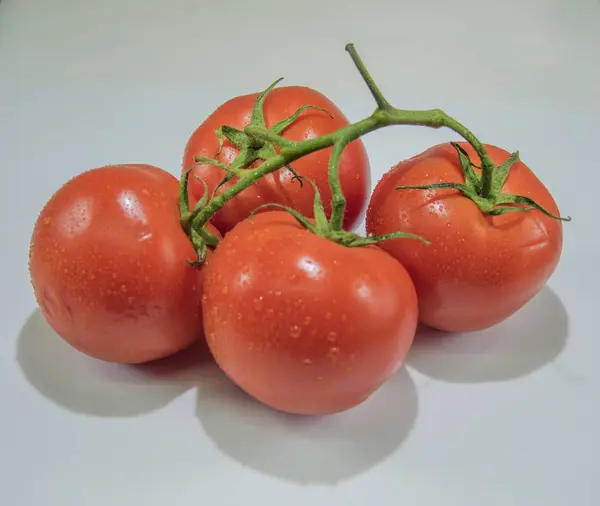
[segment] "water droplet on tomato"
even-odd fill
[[[327,354],[328,357],[331,361],[336,362],[340,351],[339,347],[335,346],[330,348]]]
[[[312,360],[308,358],[306,358],[303,360],[303,364],[308,365],[312,364]]]
[[[243,317],[242,313],[238,312],[236,316],[236,317],[238,321],[243,319]]]
[[[251,351],[254,349],[254,344],[253,342],[249,342],[248,345],[248,350]]]
[[[291,283],[296,283],[298,280],[298,275],[296,274],[291,274],[288,278]]]
[[[261,311],[263,307],[263,296],[258,296],[254,301],[254,307],[257,312]]]
[[[297,325],[295,325],[290,328],[290,336],[295,339],[299,337],[301,337],[300,336],[302,332],[301,328]]]
[[[228,293],[228,287],[226,286],[222,288],[222,293],[223,295],[227,295]]]
[[[279,290],[275,290],[274,293],[275,296],[279,296],[283,293]]]
[[[310,316],[305,316],[303,321],[305,325],[309,325],[311,323],[312,319],[312,317]]]
[[[327,340],[331,342],[335,342],[337,338],[337,333],[334,331],[330,331],[327,336]]]
[[[121,284],[121,291],[125,293],[126,291],[127,293],[127,286],[123,284],[122,286]]]

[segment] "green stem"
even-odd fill
[[[299,142],[291,142],[265,128],[254,125],[246,127],[245,131],[252,136],[280,146],[281,152],[254,169],[244,170],[237,183],[219,195],[214,197],[194,219],[193,227],[203,227],[217,211],[228,201],[266,175],[273,172],[294,161],[313,152],[336,145],[344,147],[354,140],[376,130],[392,125],[419,125],[435,128],[446,127],[456,132],[469,142],[482,160],[482,168],[484,172],[493,170],[494,165],[482,144],[471,131],[439,109],[421,110],[405,110],[391,107],[384,110],[378,109],[369,117],[330,133],[319,137]],[[330,172],[330,184],[341,193],[337,171],[337,163],[333,175]],[[342,200],[338,198],[338,214]],[[334,226],[341,217],[336,215]]]
[[[346,200],[341,187],[341,183],[339,175],[339,166],[342,154],[344,149],[349,142],[349,138],[342,138],[334,144],[332,152],[330,156],[328,172],[329,180],[329,184],[332,194],[332,212],[330,220],[330,225],[333,232],[337,231],[341,231],[343,227],[344,215],[346,204]]]
[[[377,104],[376,110],[366,118],[319,137],[303,141],[293,141],[280,135],[304,110],[318,107],[306,105],[271,128],[267,129],[262,106],[267,95],[277,82],[273,84],[257,97],[253,111],[251,124],[246,126],[243,131],[224,126],[216,131],[221,143],[226,136],[241,151],[229,167],[218,160],[199,158],[197,162],[210,163],[225,170],[226,176],[217,188],[230,180],[238,179],[234,184],[216,196],[216,188],[207,203],[203,198],[190,213],[188,209],[187,187],[188,171],[181,182],[180,209],[182,225],[192,240],[198,254],[198,263],[204,259],[207,245],[214,246],[219,240],[205,229],[205,225],[227,202],[266,175],[272,173],[313,152],[332,147],[328,169],[329,181],[332,197],[332,211],[328,223],[318,189],[312,182],[315,189],[314,209],[316,225],[293,209],[275,203],[265,204],[286,209],[308,230],[342,245],[352,247],[374,244],[399,238],[414,238],[429,244],[423,238],[401,232],[363,238],[342,229],[346,203],[339,176],[339,166],[343,151],[348,144],[373,131],[392,125],[414,125],[450,129],[465,139],[473,148],[481,160],[481,176],[477,176],[469,156],[459,144],[451,143],[458,150],[458,158],[464,174],[465,184],[451,183],[397,187],[400,189],[415,189],[454,188],[473,201],[485,214],[499,214],[536,209],[555,219],[571,219],[552,215],[529,197],[502,193],[502,187],[510,168],[518,159],[517,152],[497,168],[483,145],[472,131],[440,109],[416,110],[399,109],[391,106],[377,86],[351,43],[346,47]],[[256,160],[265,160],[259,167],[249,168]],[[300,177],[291,169],[295,179]]]
[[[356,67],[363,78],[377,104],[378,108],[383,110],[390,109],[391,105],[380,91],[371,75],[356,50],[353,43],[348,43],[345,48],[350,55]]]
[[[495,166],[489,155],[482,144],[474,134],[466,127],[451,117],[444,113],[445,118],[444,121],[444,126],[445,126],[462,136],[474,149],[478,155],[481,161],[482,177],[482,188],[481,195],[484,199],[490,197],[492,188],[493,174]]]
[[[435,113],[440,117],[431,117],[432,122],[418,123],[412,124],[421,124],[426,126],[437,127],[444,126],[454,131],[460,135],[471,144],[481,159],[482,167],[482,197],[486,198],[490,196],[492,187],[494,164],[481,143],[473,133],[463,125],[442,111],[438,109],[430,112]],[[362,60],[358,54],[353,44],[350,43],[346,45],[346,49],[351,56],[356,67],[363,78],[377,104],[379,110],[391,110],[400,111],[391,106],[377,86]],[[406,114],[412,111],[401,111]]]
[[[249,137],[258,139],[264,141],[274,143],[281,147],[292,147],[298,143],[282,137],[274,132],[263,127],[258,126],[254,125],[249,125],[244,128],[244,131]]]
[[[279,154],[265,162],[258,168],[245,171],[244,175],[240,176],[237,183],[218,195],[213,197],[208,203],[193,219],[192,226],[197,229],[205,226],[213,215],[224,206],[227,201],[230,200],[264,176],[277,170],[288,163],[283,155]]]
[[[373,131],[392,125],[419,125],[434,128],[447,127],[463,137],[474,149],[481,159],[482,177],[482,197],[487,198],[493,190],[492,186],[495,167],[483,145],[471,131],[440,109],[418,110],[405,110],[392,107],[377,86],[352,44],[348,44],[346,48],[377,104],[376,110],[369,116],[355,123],[319,137],[303,141],[292,141],[283,137],[273,130],[267,128],[262,117],[262,102],[275,83],[259,96],[253,114],[257,118],[244,128],[244,132],[252,144],[264,143],[266,156],[254,156],[246,160],[265,159],[258,168],[245,169],[237,164],[232,164],[237,182],[222,193],[210,199],[208,203],[191,217],[192,227],[198,230],[203,228],[214,214],[230,200],[267,174],[274,172],[300,158],[313,152],[333,146],[329,164],[329,183],[332,194],[332,214],[330,220],[330,232],[342,232],[346,201],[342,191],[339,175],[339,164],[343,150],[351,142]],[[277,146],[280,152],[276,153],[272,146]]]

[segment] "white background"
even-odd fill
[[[270,2],[266,0],[2,0],[0,12],[0,504],[11,506],[177,506],[259,504],[466,506],[600,505],[600,386],[598,314],[599,211],[600,7],[599,0],[307,0]],[[158,164],[176,175],[187,136],[217,105],[237,94],[259,91],[281,75],[287,84],[308,84],[327,94],[355,121],[369,114],[375,106],[343,47],[352,40],[393,104],[404,108],[442,107],[472,128],[484,140],[521,153],[523,159],[551,189],[563,213],[575,219],[566,225],[563,258],[548,287],[515,317],[487,332],[449,338],[432,346],[417,342],[403,371],[361,407],[320,421],[278,415],[239,393],[209,365],[199,366],[193,355],[152,367],[126,368],[97,363],[69,349],[47,327],[36,310],[27,272],[28,243],[34,220],[51,193],[77,172],[103,164],[136,161]],[[456,138],[448,132],[400,126],[366,136],[375,183],[388,166],[437,142]]]

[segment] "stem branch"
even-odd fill
[[[391,107],[384,110],[378,109],[369,117],[330,133],[319,137],[299,142],[292,142],[263,127],[255,126],[245,127],[252,136],[281,146],[281,153],[267,160],[257,168],[241,170],[236,183],[218,196],[214,197],[194,219],[193,224],[195,228],[204,226],[217,211],[228,201],[247,188],[262,177],[279,169],[310,153],[329,147],[334,146],[330,161],[330,168],[329,180],[334,198],[332,205],[332,227],[341,227],[345,203],[339,180],[337,168],[341,154],[345,146],[356,139],[381,128],[392,125],[419,125],[435,128],[446,127],[456,132],[471,144],[482,160],[483,173],[488,172],[491,186],[491,171],[494,165],[482,144],[471,131],[439,109],[421,110],[405,110]],[[331,169],[335,162],[335,171]]]
[[[383,110],[392,108],[390,104],[379,89],[356,50],[353,44],[349,43],[345,48],[350,55],[354,63],[364,80],[377,104],[378,108]]]
[[[341,187],[341,183],[339,175],[339,166],[341,157],[344,149],[350,140],[349,138],[343,137],[334,144],[333,149],[330,156],[328,172],[330,189],[332,194],[332,212],[330,222],[332,232],[341,231],[343,227],[344,214],[346,205],[346,200]]]
[[[390,125],[419,125],[434,128],[447,127],[463,137],[474,149],[480,158],[482,172],[480,197],[487,199],[493,191],[493,184],[495,167],[483,145],[470,130],[440,109],[418,110],[407,110],[395,108],[390,104],[381,92],[352,44],[348,44],[346,48],[377,104],[376,110],[366,118],[319,137],[303,141],[292,141],[279,135],[279,130],[266,127],[262,110],[262,105],[268,93],[278,82],[274,83],[258,97],[253,112],[253,121],[243,129],[249,140],[249,146],[229,168],[223,167],[220,161],[213,164],[228,170],[227,180],[238,179],[235,183],[220,194],[212,197],[207,204],[190,218],[192,227],[196,229],[202,229],[216,212],[228,201],[264,176],[292,163],[296,160],[313,152],[333,146],[329,162],[329,183],[332,194],[332,212],[329,225],[331,232],[342,232],[346,202],[341,186],[339,175],[339,164],[344,148],[354,140],[371,132]],[[265,160],[259,167],[248,169],[244,168],[257,159]],[[294,119],[294,115],[278,125],[285,125],[287,120]],[[277,146],[281,151],[277,154],[273,146]]]
[[[249,137],[258,139],[262,141],[270,142],[277,145],[282,148],[295,146],[297,142],[287,139],[264,127],[253,125],[247,125],[244,130],[248,135]]]
[[[212,164],[226,171],[226,175],[207,202],[203,198],[190,213],[187,192],[189,170],[182,179],[179,205],[182,225],[192,240],[201,262],[205,258],[207,245],[214,246],[219,240],[204,228],[207,223],[227,202],[265,176],[287,166],[294,175],[294,179],[301,179],[289,165],[296,160],[316,151],[332,147],[328,168],[329,182],[332,198],[332,212],[328,223],[318,189],[314,183],[315,195],[314,209],[316,225],[295,210],[273,202],[265,206],[282,207],[293,214],[304,227],[311,231],[345,246],[356,247],[402,237],[418,239],[427,243],[423,238],[401,232],[380,236],[361,237],[343,230],[346,200],[341,187],[339,166],[343,151],[349,143],[373,131],[392,125],[413,125],[450,129],[465,139],[473,148],[481,160],[481,177],[474,171],[474,165],[462,147],[454,143],[465,178],[464,184],[450,183],[397,187],[397,189],[454,188],[470,199],[486,214],[498,214],[536,209],[553,218],[567,220],[571,219],[553,215],[527,196],[502,193],[502,187],[510,168],[518,159],[517,152],[497,168],[483,145],[472,131],[440,109],[408,110],[393,107],[381,92],[352,44],[348,44],[346,48],[377,104],[376,110],[366,118],[319,137],[302,141],[293,141],[280,135],[304,110],[321,108],[307,104],[269,129],[264,118],[263,105],[267,95],[279,81],[275,82],[256,98],[251,124],[246,126],[243,131],[224,126],[217,130],[221,147],[224,136],[240,149],[240,153],[230,165],[214,159],[198,157],[195,162]],[[233,179],[233,184],[217,196],[216,190]],[[248,168],[257,160],[264,160],[259,167]],[[209,194],[206,187],[205,198]]]
[[[440,111],[444,116],[444,126],[445,126],[462,136],[474,149],[480,158],[481,162],[482,176],[482,185],[481,196],[484,198],[488,198],[491,192],[493,179],[494,164],[489,155],[482,144],[474,134],[469,129],[448,115]]]

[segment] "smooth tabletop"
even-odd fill
[[[600,249],[597,196],[600,99],[600,2],[596,0],[375,0],[233,1],[183,0],[0,0],[0,401],[0,504],[8,506],[197,506],[267,505],[380,506],[597,506],[600,502],[600,367],[600,336],[597,325]],[[146,162],[178,174],[185,141],[198,124],[221,103],[235,95],[259,91],[282,75],[286,84],[306,84],[326,94],[355,122],[371,113],[375,105],[343,47],[352,40],[392,104],[405,108],[441,107],[474,130],[483,140],[519,153],[552,192],[563,214],[574,217],[565,227],[562,260],[546,288],[516,316],[488,331],[429,340],[417,339],[404,368],[364,404],[348,412],[318,420],[276,414],[241,393],[194,352],[156,364],[132,368],[101,363],[73,351],[50,330],[37,309],[28,277],[28,247],[33,224],[44,203],[61,184],[83,170],[111,163]],[[374,184],[391,165],[434,144],[457,138],[450,131],[396,126],[365,136]]]

